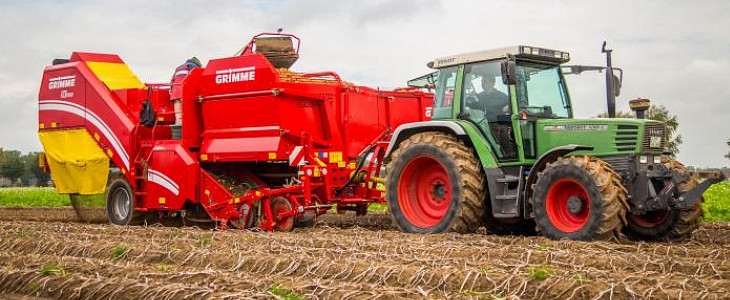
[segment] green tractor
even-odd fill
[[[569,61],[569,53],[528,46],[516,46],[438,58],[427,65],[437,71],[409,82],[409,86],[436,88],[431,121],[405,124],[395,130],[386,153],[386,186],[388,207],[395,224],[403,231],[416,233],[473,232],[481,225],[494,234],[539,234],[553,239],[596,240],[625,235],[633,239],[652,240],[672,240],[686,238],[697,228],[702,214],[702,192],[722,178],[715,178],[699,183],[683,165],[669,158],[665,152],[665,124],[653,120],[607,118],[575,119],[567,86],[564,79],[563,64]],[[606,72],[609,115],[615,116],[615,98],[621,81],[614,74],[610,61],[610,51],[605,49],[608,67],[598,68]],[[639,117],[648,106],[645,101],[637,101],[631,104]],[[579,72],[587,68],[573,66],[567,69]]]

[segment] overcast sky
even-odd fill
[[[297,71],[335,70],[346,80],[363,85],[386,87],[402,86],[406,80],[428,72],[425,63],[439,56],[518,44],[525,44],[569,51],[575,64],[604,64],[604,57],[600,52],[601,43],[606,39],[614,50],[614,64],[625,69],[624,85],[617,107],[628,111],[627,101],[637,97],[645,97],[664,105],[679,116],[679,131],[685,138],[678,158],[687,164],[699,166],[725,166],[730,163],[722,156],[729,150],[725,143],[730,136],[730,75],[730,31],[730,1],[483,1],[400,0],[396,1],[54,1],[4,1],[0,2],[0,135],[0,147],[30,151],[42,150],[37,138],[37,97],[43,68],[55,58],[67,58],[72,51],[118,53],[144,82],[166,82],[177,65],[193,54],[204,60],[232,55],[256,33],[281,28],[302,38],[301,59],[291,68]],[[568,79],[577,117],[591,117],[606,109],[603,78],[599,73]]]

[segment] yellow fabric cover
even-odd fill
[[[69,129],[65,130],[51,130],[39,132],[39,138],[44,148],[47,161],[50,168],[57,192],[63,194],[97,194],[104,193],[106,187],[109,170],[109,159],[92,137],[85,129]]]
[[[140,81],[127,65],[123,63],[95,62],[86,61],[86,64],[97,77],[111,90],[138,88],[144,88],[144,84]]]

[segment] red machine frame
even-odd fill
[[[171,139],[171,126],[175,119],[169,96],[169,84],[146,84],[141,88],[115,89],[89,67],[89,63],[124,64],[117,55],[74,53],[69,62],[46,67],[39,97],[39,120],[42,130],[60,130],[85,127],[133,187],[135,194],[135,211],[156,212],[161,216],[184,211],[191,205],[200,204],[211,219],[219,222],[219,228],[227,228],[229,221],[245,218],[242,207],[259,208],[263,220],[258,226],[267,230],[277,229],[277,222],[301,217],[306,213],[318,215],[337,205],[338,210],[354,210],[358,215],[365,214],[369,203],[383,202],[384,191],[379,187],[384,154],[392,131],[400,124],[428,120],[434,95],[414,89],[383,91],[346,83],[335,72],[298,73],[275,69],[262,54],[253,52],[256,38],[273,35],[296,38],[296,53],[301,45],[298,37],[285,34],[264,33],[254,37],[239,56],[211,60],[205,67],[192,70],[183,83],[183,112],[182,139]],[[244,195],[234,195],[207,171],[219,167],[227,169],[236,176],[253,180],[259,186]],[[157,122],[151,129],[140,124],[138,112],[148,99],[156,112]],[[76,86],[62,91],[51,89],[45,83],[58,76],[76,76]],[[261,177],[261,170],[271,170],[279,177],[294,172],[293,183],[268,185]],[[274,198],[284,198],[290,203],[287,209],[271,206]],[[74,93],[75,97],[63,97],[65,93]]]

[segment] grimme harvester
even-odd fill
[[[170,98],[171,84],[146,84],[141,82],[117,55],[74,52],[69,59],[58,59],[45,70],[39,96],[39,136],[45,150],[43,161],[52,174],[58,192],[70,194],[93,194],[106,192],[107,208],[110,221],[115,224],[131,224],[151,215],[159,217],[177,216],[192,221],[216,221],[222,229],[232,225],[238,228],[260,227],[269,230],[288,230],[297,222],[305,222],[335,206],[338,211],[353,210],[359,215],[366,214],[368,203],[383,202],[382,168],[384,153],[393,130],[401,124],[428,120],[433,101],[432,95],[413,88],[383,91],[344,82],[335,72],[295,73],[287,70],[298,58],[300,40],[289,34],[260,34],[253,38],[238,56],[210,60],[206,66],[192,70],[182,83],[182,121],[180,138],[173,137],[175,114]]]

